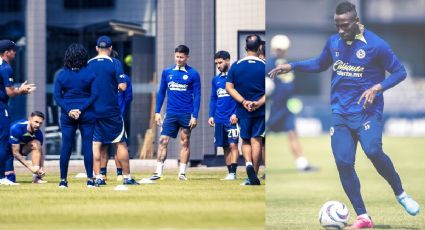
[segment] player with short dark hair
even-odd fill
[[[45,118],[43,113],[39,111],[35,111],[30,114],[28,119],[20,120],[13,124],[10,129],[10,133],[9,142],[11,146],[11,151],[14,157],[33,173],[32,182],[41,184],[46,183],[48,182],[41,179],[46,175],[43,168],[44,164],[44,156],[42,147],[43,141],[43,136],[42,132],[40,128]],[[32,164],[27,163],[24,156],[31,154],[32,160]],[[13,168],[13,156],[8,164],[12,164],[12,170]]]
[[[167,148],[170,138],[176,138],[179,131],[181,140],[180,165],[178,180],[187,180],[186,173],[186,169],[190,154],[190,137],[192,129],[196,127],[200,104],[201,92],[201,83],[199,73],[187,64],[189,57],[189,48],[184,45],[180,45],[175,48],[175,65],[169,68],[163,70],[159,89],[157,94],[155,119],[158,126],[162,126],[158,154],[157,165],[155,173],[149,178],[152,180],[157,180],[162,178],[164,162],[167,157]],[[166,115],[162,121],[160,112],[166,95],[168,97],[167,102]]]
[[[420,209],[418,203],[408,196],[404,190],[399,176],[389,156],[383,152],[382,144],[383,121],[382,116],[384,103],[383,92],[393,87],[406,78],[406,70],[388,44],[381,38],[360,24],[354,4],[347,2],[342,2],[336,8],[334,19],[338,33],[329,38],[320,56],[309,60],[289,63],[278,66],[269,73],[272,77],[279,73],[285,73],[292,70],[306,72],[321,72],[332,66],[331,95],[332,120],[331,135],[331,141],[332,149],[342,185],[358,216],[351,229],[373,228],[373,223],[366,210],[360,191],[360,183],[354,167],[357,142],[360,142],[362,148],[378,172],[390,185],[398,201],[410,215],[416,215]],[[385,78],[386,71],[391,74]]]
[[[93,84],[96,77],[94,72],[87,68],[88,54],[85,48],[80,44],[73,43],[67,49],[64,58],[64,67],[59,72],[54,85],[54,99],[61,108],[61,113],[60,122],[62,133],[62,144],[60,156],[60,178],[59,187],[64,188],[68,188],[68,183],[67,179],[69,162],[75,137],[76,130],[79,129],[81,133],[82,145],[82,152],[84,156],[84,161],[87,177],[87,187],[94,187],[93,172],[93,154],[92,143],[95,120],[95,115],[93,109],[93,102],[96,96],[96,89]]]
[[[226,90],[234,99],[238,103],[237,108],[238,123],[240,127],[240,136],[243,141],[242,146],[242,150],[246,163],[246,168],[248,179],[243,185],[261,185],[257,176],[261,160],[261,152],[265,129],[265,81],[265,62],[258,57],[258,51],[262,43],[260,36],[254,34],[246,37],[246,47],[247,57],[243,58],[232,64],[228,74],[226,85]]]
[[[239,136],[239,132],[237,126],[236,103],[233,99],[227,92],[225,88],[228,70],[230,65],[230,54],[226,51],[218,51],[214,56],[214,60],[216,67],[221,72],[212,79],[212,84],[209,111],[209,118],[208,122],[210,126],[215,128],[214,142],[216,147],[223,147],[225,163],[228,169],[228,175],[222,180],[235,180],[236,178],[237,161],[239,156],[238,144]]]
[[[99,55],[89,60],[88,67],[95,72],[96,76],[94,83],[98,93],[94,102],[94,108],[96,119],[93,140],[93,150],[94,162],[93,167],[96,179],[96,186],[105,185],[104,176],[100,173],[101,161],[101,149],[103,145],[114,144],[116,148],[116,155],[123,169],[123,184],[130,185],[134,185],[139,184],[130,176],[130,170],[128,149],[126,143],[126,136],[124,123],[118,103],[118,90],[125,91],[127,86],[124,79],[124,75],[120,61],[110,57],[112,49],[112,40],[107,36],[100,36],[97,41],[96,50]]]
[[[10,153],[9,139],[10,125],[10,121],[8,109],[8,105],[9,97],[15,97],[21,95],[28,94],[36,89],[35,84],[27,84],[27,80],[19,86],[21,87],[14,87],[13,76],[14,78],[14,72],[9,63],[14,60],[17,48],[16,44],[12,41],[8,40],[0,40],[0,185],[18,185],[5,178],[5,165],[8,157],[8,153]]]

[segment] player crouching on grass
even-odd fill
[[[48,182],[41,179],[44,177],[45,173],[43,169],[44,161],[44,155],[42,149],[43,140],[43,136],[42,131],[38,128],[40,128],[44,120],[44,114],[39,111],[33,111],[28,119],[29,120],[24,119],[17,122],[12,125],[10,129],[10,135],[9,142],[11,145],[12,152],[14,157],[33,173],[32,182],[40,184]],[[31,153],[32,159],[32,165],[27,162],[24,157]],[[13,170],[13,157],[8,159],[8,163],[6,164],[11,164]]]
[[[215,127],[214,141],[215,147],[223,147],[225,160],[228,170],[228,175],[223,180],[235,180],[236,178],[237,160],[239,156],[238,144],[239,136],[239,132],[236,123],[237,123],[236,108],[236,102],[227,92],[225,88],[226,86],[227,74],[230,64],[230,54],[226,51],[218,51],[214,56],[215,64],[220,73],[212,78],[212,87],[210,101],[209,119],[208,123],[211,127]]]

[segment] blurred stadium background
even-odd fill
[[[387,41],[406,67],[408,74],[407,79],[397,86],[385,93],[385,107],[384,114],[386,135],[401,136],[425,136],[425,104],[422,100],[425,96],[425,44],[423,40],[425,33],[425,0],[410,0],[406,1],[390,0],[350,0],[356,5],[360,20],[367,28],[373,31]],[[314,57],[320,54],[329,35],[336,33],[333,17],[336,4],[341,1],[329,0],[321,0],[317,1],[307,0],[267,0],[266,9],[266,37],[269,42],[275,34],[286,34],[291,40],[291,46],[288,50],[286,58],[290,61],[301,60]],[[303,108],[298,116],[297,127],[300,135],[316,136],[328,131],[330,127],[330,108],[329,103],[331,70],[318,74],[295,73],[295,94],[303,103]]]
[[[140,158],[145,139],[149,139],[149,133],[159,134],[155,128],[147,132],[152,126],[151,119],[155,93],[157,86],[155,76],[160,75],[163,68],[170,66],[174,63],[174,48],[181,43],[190,46],[190,59],[189,64],[199,71],[202,79],[202,101],[198,126],[193,133],[191,140],[191,160],[195,165],[205,160],[213,164],[217,159],[213,143],[213,129],[207,125],[211,78],[216,72],[213,59],[214,52],[223,49],[229,51],[233,61],[244,55],[243,49],[244,37],[253,32],[265,35],[265,0],[210,0],[206,1],[190,0],[39,0],[1,0],[0,5],[0,38],[15,40],[20,48],[14,65],[16,82],[28,81],[37,84],[37,92],[27,97],[20,97],[11,101],[11,118],[16,120],[26,117],[27,113],[36,109],[47,112],[47,118],[45,122],[46,140],[45,144],[47,159],[58,159],[60,148],[60,129],[58,121],[60,112],[52,97],[53,87],[56,71],[62,67],[64,51],[71,42],[79,42],[85,45],[91,56],[95,55],[95,43],[97,36],[105,34],[113,39],[113,48],[118,51],[126,73],[131,76],[133,84],[133,101],[126,120],[130,142],[130,153],[132,158]],[[178,159],[178,142],[174,140],[169,149],[169,159]],[[147,158],[154,158],[152,147],[145,144],[143,156]],[[76,159],[81,158],[78,141],[72,157]]]

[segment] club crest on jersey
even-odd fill
[[[359,59],[363,59],[364,58],[366,54],[364,50],[363,49],[359,49],[356,53],[357,58]]]
[[[330,136],[333,136],[334,132],[334,127],[331,127],[330,130]]]
[[[188,75],[184,75],[183,78],[185,80],[187,80],[189,78]]]

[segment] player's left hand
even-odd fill
[[[377,93],[381,91],[382,90],[382,86],[379,84],[377,84],[372,87],[368,89],[364,92],[363,93],[360,98],[358,102],[358,104],[362,103],[363,100],[363,107],[364,109],[369,108],[367,107],[373,103]]]
[[[236,124],[238,121],[238,119],[236,115],[234,114],[232,114],[230,118],[230,123],[232,124]]]
[[[190,130],[191,130],[197,126],[197,119],[193,117],[192,117],[190,121],[189,126]]]

